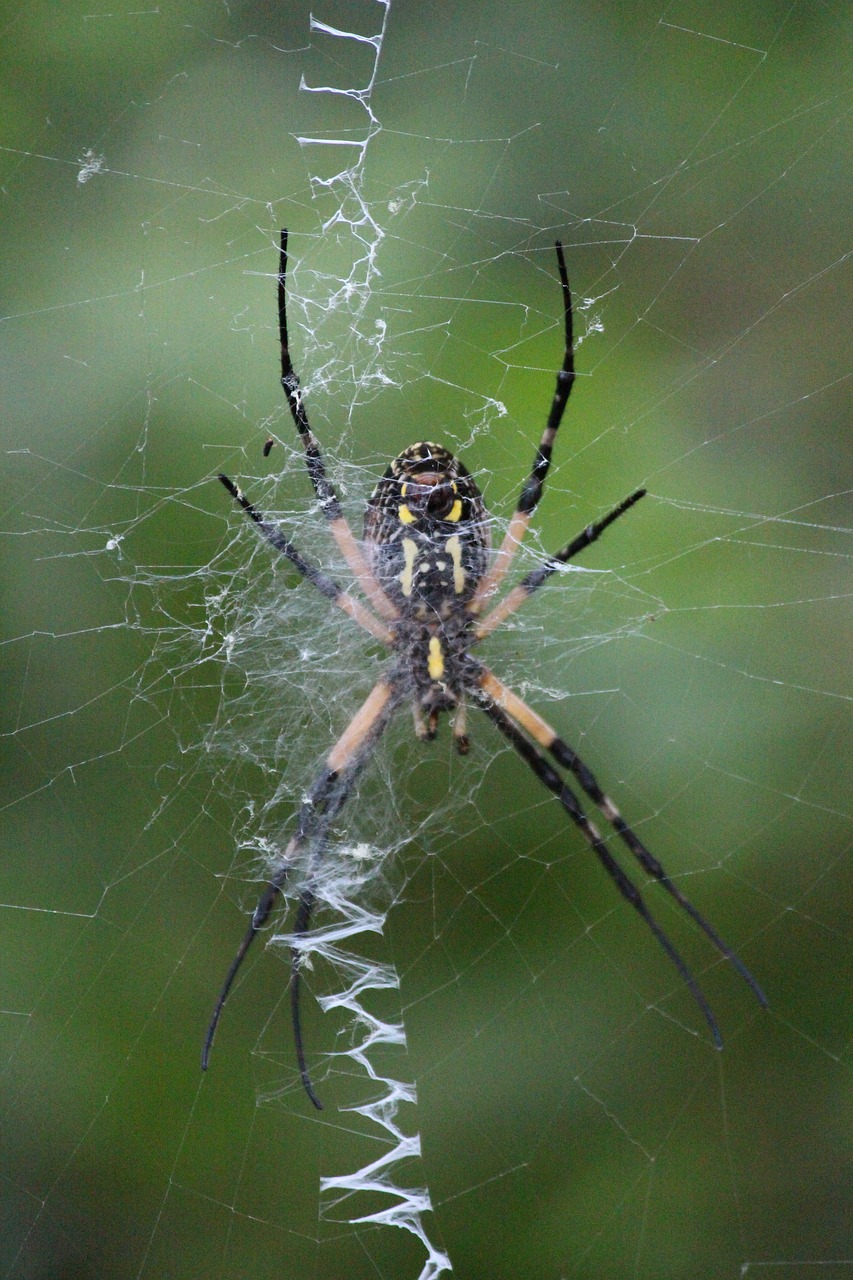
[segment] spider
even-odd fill
[[[364,599],[351,594],[301,554],[277,526],[269,522],[228,476],[218,478],[266,540],[324,596],[387,647],[391,660],[328,755],[301,805],[281,865],[264,888],[216,1001],[203,1046],[202,1069],[206,1069],[220,1016],[237,973],[255,937],[265,923],[298,855],[321,856],[330,831],[394,713],[407,701],[412,705],[417,738],[434,739],[442,713],[450,715],[456,750],[467,752],[467,706],[481,709],[566,812],[624,898],[636,910],[668,956],[701,1011],[717,1048],[722,1048],[721,1032],[705,995],[678,950],[650,912],[642,893],[619,863],[559,768],[569,775],[598,810],[645,874],[660,884],[744,979],[763,1006],[768,1002],[757,981],[632,830],[584,762],[559,734],[473,654],[474,648],[566,564],[599,539],[606,529],[638,503],[647,490],[638,488],[601,519],[595,521],[493,603],[541,498],[554,443],[575,379],[571,297],[562,244],[555,243],[564,314],[565,348],[547,423],[500,548],[492,557],[487,513],[477,485],[465,466],[441,445],[424,441],[410,446],[390,463],[367,503],[362,543],[355,538],[327,473],[321,449],[310,427],[298,379],[291,360],[286,314],[287,231],[281,232],[277,286],[282,388],[304,450],[308,473],[322,513]],[[301,1081],[312,1104],[322,1110],[307,1068],[300,1019],[300,953],[295,945],[291,952],[290,1000],[296,1055]],[[299,893],[293,934],[297,942],[307,933],[316,899],[309,880]]]

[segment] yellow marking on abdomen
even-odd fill
[[[413,539],[404,538],[402,542],[404,557],[404,566],[399,575],[403,596],[410,597],[412,593],[414,569],[418,549],[417,544]]]
[[[417,517],[413,514],[408,506],[404,503],[399,505],[398,510],[398,517],[403,524],[410,524],[416,522]]]
[[[444,657],[441,643],[438,637],[432,636],[429,641],[427,666],[429,675],[432,680],[439,680],[444,674],[445,667],[444,662]]]
[[[453,574],[454,590],[456,594],[461,594],[465,588],[466,574],[462,564],[462,550],[459,535],[454,535],[447,539],[445,547],[451,558],[453,565]]]

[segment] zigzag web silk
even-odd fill
[[[406,1049],[406,1035],[402,1021],[386,1021],[367,1009],[365,999],[377,991],[399,988],[399,978],[392,965],[370,962],[347,950],[346,943],[383,931],[386,914],[360,905],[359,895],[373,860],[361,862],[365,874],[359,874],[359,859],[353,859],[349,882],[340,864],[315,884],[316,907],[327,923],[300,937],[286,936],[275,940],[297,949],[303,962],[322,958],[347,984],[335,994],[318,997],[322,1011],[344,1010],[350,1022],[350,1047],[339,1051],[370,1083],[374,1100],[347,1109],[375,1125],[386,1148],[382,1155],[349,1172],[320,1178],[321,1216],[337,1222],[404,1229],[420,1239],[427,1255],[417,1280],[430,1280],[452,1270],[450,1259],[430,1238],[424,1218],[432,1209],[428,1188],[400,1185],[400,1169],[421,1155],[420,1135],[410,1131],[412,1110],[417,1101],[415,1084],[382,1073],[375,1064],[375,1054],[390,1047]],[[311,175],[314,191],[334,196],[338,206],[323,224],[323,233],[346,227],[359,253],[346,282],[347,294],[367,299],[376,269],[376,256],[384,236],[363,195],[364,170],[371,142],[381,128],[371,104],[390,8],[390,0],[377,0],[381,24],[376,34],[368,36],[334,27],[311,16],[311,33],[335,41],[351,41],[372,48],[372,63],[366,84],[361,89],[328,84],[311,86],[302,78],[299,88],[313,94],[344,97],[356,103],[366,118],[361,135],[344,137],[300,135],[297,140],[305,150],[342,148],[353,153],[352,162],[328,176]],[[349,1217],[348,1202],[365,1192],[387,1198],[387,1204],[372,1213]]]

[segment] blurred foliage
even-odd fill
[[[188,1],[122,13],[41,2],[7,10],[2,55],[4,498],[4,844],[1,903],[4,1096],[2,1277],[416,1277],[422,1254],[405,1234],[339,1226],[318,1217],[317,1179],[367,1160],[370,1146],[335,1105],[344,1077],[323,1080],[329,1110],[313,1117],[295,1081],[282,963],[259,948],[230,1004],[209,1078],[197,1071],[203,1026],[257,890],[234,833],[277,782],[252,759],[210,757],[210,725],[239,730],[240,674],[224,673],[205,635],[205,594],[228,580],[281,595],[281,644],[295,657],[261,723],[293,756],[293,798],[370,677],[364,651],[304,656],[339,633],[310,621],[323,607],[259,557],[212,478],[218,470],[282,476],[274,500],[296,522],[309,504],[278,385],[273,273],[277,227],[292,228],[295,340],[313,417],[354,515],[384,461],[417,438],[447,439],[482,477],[491,508],[507,516],[546,412],[561,343],[552,241],[564,239],[580,318],[579,377],[533,545],[552,549],[641,483],[652,495],[582,562],[610,574],[569,576],[490,647],[490,657],[582,751],[632,823],[761,979],[772,1004],[766,1015],[666,904],[656,904],[705,984],[728,1043],[717,1056],[663,955],[486,725],[475,723],[472,762],[450,760],[446,733],[426,755],[396,736],[382,763],[397,778],[398,808],[380,781],[365,787],[366,818],[396,844],[437,809],[434,831],[397,854],[387,872],[399,895],[382,946],[398,967],[410,1054],[394,1068],[417,1082],[424,1157],[411,1182],[431,1187],[431,1224],[460,1276],[722,1277],[772,1262],[786,1276],[823,1261],[823,1279],[849,1273],[849,1139],[843,1107],[849,1092],[849,775],[846,479],[850,454],[844,252],[850,196],[844,130],[847,13],[840,4],[636,4],[395,6],[371,104],[382,128],[368,148],[363,195],[385,237],[359,329],[325,305],[359,248],[345,226],[324,229],[340,198],[310,180],[345,151],[304,147],[300,136],[353,137],[364,125],[358,104],[298,87],[363,83],[368,50],[310,33],[308,6]],[[378,5],[330,0],[315,15],[333,26],[375,32]],[[364,391],[358,367],[381,331],[386,388]],[[309,1006],[308,1043],[331,1048],[335,1029]],[[280,438],[265,470],[260,448],[270,429]],[[326,556],[311,524],[306,550]]]

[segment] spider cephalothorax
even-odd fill
[[[700,987],[678,951],[652,915],[641,892],[583,808],[566,774],[598,809],[645,876],[661,885],[745,980],[763,1005],[767,1001],[751,973],[688,899],[628,824],[568,742],[470,652],[561,567],[576,557],[646,494],[640,488],[529,573],[495,604],[495,598],[542,494],[555,440],[574,381],[571,297],[561,243],[556,246],[563,301],[565,350],[547,422],[501,546],[490,560],[487,516],[479,490],[466,468],[443,446],[423,441],[405,450],[390,464],[367,504],[363,546],[353,536],[310,426],[289,351],[285,290],[287,233],[281,232],[278,296],[282,388],[305,451],[308,473],[327,523],[365,601],[347,591],[302,555],[276,525],[269,523],[226,475],[219,478],[268,541],[326,597],[387,647],[391,658],[362,705],[331,750],[303,801],[280,866],[268,881],[222,987],[207,1031],[201,1063],[206,1068],[220,1014],[235,976],[252,941],[266,921],[294,863],[315,867],[325,851],[332,822],[345,804],[394,713],[407,701],[412,704],[418,737],[434,738],[441,713],[451,713],[457,748],[466,751],[465,707],[474,705],[486,715],[562,807],[627,902],[637,911],[675,966],[701,1010],[718,1048],[722,1042],[716,1020]],[[299,951],[293,948],[290,989],[296,1051],[301,1079],[314,1106],[321,1108],[306,1066],[299,1016]],[[306,934],[316,897],[310,874],[300,889],[294,932],[298,940]]]

